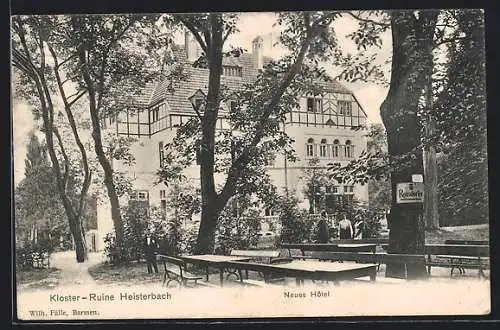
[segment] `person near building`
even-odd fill
[[[145,236],[144,241],[144,251],[146,258],[148,274],[152,274],[153,272],[153,268],[155,273],[158,273],[158,269],[156,259],[156,255],[159,248],[159,245],[156,239],[152,234],[150,230],[148,229]]]
[[[329,232],[328,219],[326,211],[323,210],[321,213],[320,218],[317,225],[317,239],[318,243],[328,243],[329,239]]]
[[[354,227],[355,231],[354,235],[354,239],[359,239],[359,240],[363,239],[363,235],[364,229],[365,224],[364,221],[359,221],[355,223]]]
[[[339,223],[339,238],[342,239],[352,239],[354,234],[354,230],[352,224],[352,223],[349,219],[348,220],[346,215],[344,214],[342,219]]]

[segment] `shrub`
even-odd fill
[[[22,247],[16,248],[16,268],[19,270],[27,270],[35,268],[43,268],[48,267],[48,259],[50,255],[54,249],[54,245],[52,241],[47,239],[44,239],[37,242],[29,241],[25,243]]]
[[[215,253],[220,254],[229,254],[232,249],[245,249],[257,244],[258,237],[258,233],[260,226],[260,220],[261,218],[258,210],[246,207],[247,203],[239,197],[238,204],[243,211],[241,212],[235,212],[232,208],[232,202],[228,203],[229,207],[225,208],[219,218],[215,238]]]
[[[307,242],[311,240],[311,236],[313,232],[313,226],[314,222],[309,220],[308,214],[306,210],[301,210],[298,205],[298,200],[294,197],[283,197],[278,203],[277,208],[279,211],[279,218],[281,225],[281,232],[278,238],[281,244],[286,242],[295,243]]]

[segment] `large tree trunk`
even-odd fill
[[[104,58],[101,69],[101,75],[99,81],[95,84],[89,72],[90,68],[85,55],[86,50],[85,47],[81,47],[78,51],[79,60],[82,65],[82,72],[83,78],[87,87],[89,100],[89,109],[92,126],[92,136],[94,140],[94,147],[99,163],[104,171],[104,183],[106,187],[109,200],[111,207],[111,215],[114,227],[116,241],[119,247],[123,243],[124,237],[124,232],[118,196],[114,185],[113,170],[104,150],[101,133],[99,110],[100,110],[100,99],[102,91],[102,85],[104,82],[103,69],[106,64]]]
[[[391,19],[391,23],[393,42],[393,52],[390,88],[388,94],[381,107],[381,116],[387,131],[389,156],[394,157],[412,154],[411,160],[400,166],[391,173],[392,200],[390,214],[388,218],[390,230],[388,252],[403,254],[424,254],[425,244],[425,226],[423,218],[423,203],[396,204],[397,183],[412,182],[412,174],[423,174],[422,152],[420,148],[420,122],[417,114],[419,100],[425,86],[426,78],[432,71],[432,65],[428,63],[432,55],[432,39],[438,11],[426,11],[420,12],[417,18],[412,11],[393,11]],[[405,278],[418,278],[426,275],[425,265],[399,264],[387,264],[386,276]]]
[[[199,231],[197,239],[196,253],[200,254],[209,253],[213,252],[218,218],[224,206],[217,202],[218,196],[215,187],[214,173],[215,159],[214,153],[215,141],[215,133],[218,114],[218,110],[220,105],[220,82],[222,71],[222,53],[223,41],[222,39],[223,29],[219,15],[215,14],[211,14],[211,27],[212,35],[210,45],[207,51],[207,55],[210,68],[209,75],[208,91],[206,100],[205,111],[202,118],[202,135],[200,153],[201,162],[200,167],[200,176],[202,200],[202,211]]]
[[[424,165],[424,174],[425,178],[424,185],[424,219],[427,229],[439,229],[438,197],[438,186],[436,152],[435,147],[430,143],[426,143],[424,146],[424,153],[423,157]],[[428,139],[432,139],[435,132],[436,121],[433,112],[433,106],[432,75],[428,75],[427,80],[425,93],[427,113],[426,117],[424,133]],[[434,65],[432,60],[431,65]]]
[[[431,145],[424,148],[424,173],[425,177],[424,188],[424,217],[427,230],[428,229],[438,229],[440,226],[439,220],[438,203],[438,171],[435,148]],[[435,124],[435,119],[430,118],[427,124],[428,126],[428,133],[430,137],[433,133]]]

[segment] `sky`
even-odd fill
[[[236,46],[240,46],[251,52],[252,46],[252,40],[259,35],[264,38],[264,55],[276,58],[283,54],[283,50],[278,47],[271,47],[271,39],[275,39],[279,34],[279,29],[273,26],[276,17],[271,13],[242,13],[238,24],[239,32],[228,39],[227,43]],[[24,171],[24,160],[26,153],[26,147],[29,137],[29,132],[33,130],[35,125],[29,106],[17,103],[13,105],[13,136],[14,158],[14,181],[16,185],[22,179]],[[387,93],[387,87],[380,84],[370,83],[348,83],[341,81],[346,87],[352,90],[368,117],[368,123],[374,123],[381,122],[379,108]],[[346,39],[345,35],[355,30],[357,26],[356,20],[346,16],[337,19],[333,25],[342,49],[353,53],[357,50],[353,41]],[[381,49],[377,51],[378,57],[383,61],[390,57],[391,49],[390,30],[382,36],[383,43]],[[335,76],[335,68],[326,62],[325,67],[327,72]],[[179,36],[175,41],[183,44],[183,37]]]

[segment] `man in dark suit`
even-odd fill
[[[158,269],[156,259],[157,250],[159,246],[157,241],[152,234],[148,231],[144,239],[144,251],[146,256],[146,260],[147,264],[148,274],[152,274],[154,268],[155,273],[158,273]]]
[[[317,228],[317,239],[318,243],[328,243],[329,239],[329,228],[327,220],[328,220],[326,211],[322,211],[320,220],[318,221]]]

